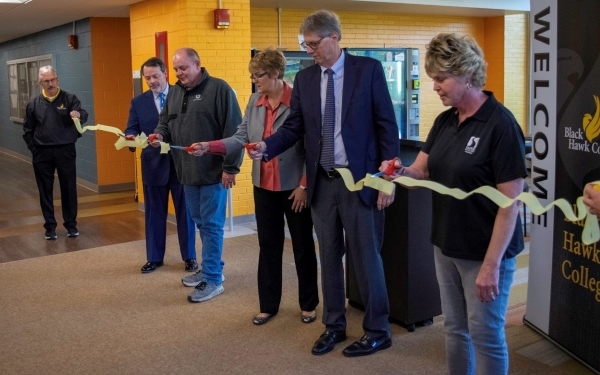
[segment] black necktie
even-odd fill
[[[335,120],[335,105],[334,88],[333,75],[334,73],[332,69],[326,69],[325,72],[328,76],[324,114],[323,120],[321,154],[320,161],[322,167],[327,171],[333,168],[335,164],[334,153],[334,142]]]

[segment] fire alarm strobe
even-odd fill
[[[69,35],[68,38],[68,45],[70,49],[77,49],[78,47],[78,39],[77,35]]]
[[[225,29],[229,28],[230,22],[230,18],[229,9],[215,9],[214,12],[214,27],[217,29]]]

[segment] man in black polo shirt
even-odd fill
[[[71,118],[79,118],[82,124],[87,121],[88,113],[82,108],[79,99],[74,95],[61,90],[58,85],[59,81],[56,70],[51,66],[44,66],[39,69],[39,83],[42,88],[42,93],[29,101],[26,107],[26,112],[23,137],[29,149],[32,153],[32,162],[40,196],[40,203],[45,222],[45,239],[50,240],[55,240],[57,223],[54,214],[53,192],[54,178],[54,172],[58,174],[61,192],[62,212],[64,223],[68,237],[77,237],[79,233],[77,227],[76,152],[75,143],[81,135],[77,130]]]

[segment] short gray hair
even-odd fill
[[[341,24],[338,16],[333,12],[326,10],[320,10],[306,17],[303,21],[300,27],[300,34],[315,33],[322,38],[330,36],[334,31],[338,36],[338,41],[342,40]]]
[[[40,67],[38,77],[38,81],[40,81],[43,74],[50,73],[55,73],[53,74],[57,76],[57,72],[54,67],[50,65],[48,65]]]

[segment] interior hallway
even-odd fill
[[[144,239],[144,213],[138,209],[138,205],[134,198],[135,191],[99,194],[78,185],[79,203],[78,228],[81,236],[67,239],[65,229],[61,226],[60,199],[55,199],[56,215],[59,225],[57,229],[58,239],[54,241],[45,241],[42,215],[39,206],[38,193],[30,161],[12,155],[0,149],[0,212],[0,263],[4,263],[112,245],[123,244]],[[521,326],[517,333],[517,338],[526,337],[528,342],[534,342],[537,346],[529,345],[518,348],[513,345],[513,349],[527,349],[531,352],[523,351],[523,356],[538,356],[540,362],[547,366],[556,367],[552,374],[592,374],[590,372],[545,340],[522,325],[522,318],[525,312],[526,284],[526,264],[520,264],[521,277],[516,277],[512,295],[517,299],[512,302],[507,318],[507,328]],[[176,234],[176,226],[168,223],[168,234]],[[60,197],[57,179],[55,185],[55,197]],[[140,268],[146,261],[140,254],[138,263]],[[130,274],[138,274],[139,269],[132,265]],[[522,254],[521,263],[528,262],[528,254]],[[226,230],[226,236],[232,236]],[[82,263],[81,267],[89,266]]]
[[[144,239],[144,213],[138,209],[134,190],[100,194],[78,185],[78,228],[81,236],[74,238],[67,238],[66,231],[62,225],[62,216],[60,206],[60,192],[57,176],[54,184],[55,214],[58,223],[57,230],[58,240],[48,241],[44,239],[44,223],[39,204],[39,196],[31,162],[0,149],[0,232],[0,263],[81,250]],[[176,226],[169,223],[167,235],[176,233]],[[140,259],[140,267],[145,263],[145,259]]]

